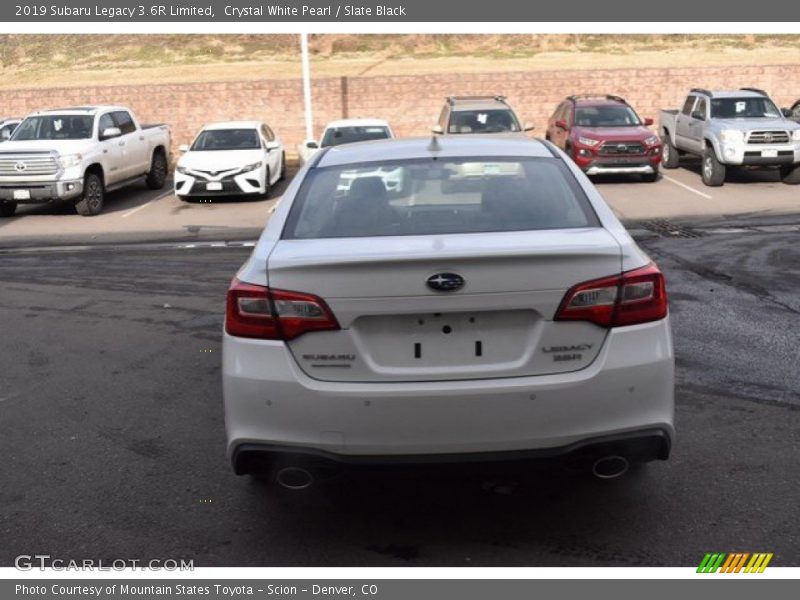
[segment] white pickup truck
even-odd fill
[[[300,167],[309,161],[313,155],[323,148],[357,142],[393,138],[394,134],[387,121],[379,119],[361,118],[353,118],[334,121],[328,123],[319,141],[309,139],[300,144],[297,149],[299,158]]]
[[[73,201],[78,213],[85,216],[97,215],[102,210],[106,193],[143,179],[150,189],[161,189],[165,183],[169,163],[170,133],[166,125],[141,125],[129,109],[118,106],[86,106],[37,112],[24,119],[7,142],[0,145],[0,216],[8,217],[13,215],[19,203],[45,203],[59,201]]]

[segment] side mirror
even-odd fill
[[[178,149],[179,149],[179,152],[184,153],[189,151],[189,145],[187,144],[181,144]]]
[[[531,131],[535,129],[535,126],[529,122],[525,122],[523,125],[523,131]]]
[[[280,147],[280,143],[277,141],[272,140],[274,141],[267,142],[265,148],[269,151],[278,149]]]
[[[442,126],[437,124],[438,125],[434,125],[431,129],[432,133],[438,135],[442,135],[444,132]]]
[[[789,108],[785,107],[781,108],[782,115],[785,117],[790,118],[793,116],[793,111]]]
[[[120,128],[116,127],[110,127],[103,130],[100,137],[101,140],[105,140],[121,136],[122,134]]]
[[[698,120],[704,121],[705,120],[705,116],[704,112],[700,111],[693,111],[691,115],[692,118]]]
[[[319,147],[318,143],[314,140],[310,140],[305,143],[306,148],[311,149],[318,149]]]
[[[560,119],[555,122],[556,127],[566,131],[568,128],[565,120],[561,119]]]
[[[0,140],[5,141],[9,139],[10,139],[12,133],[10,129],[7,128],[0,131]]]
[[[644,120],[644,125],[648,127],[653,125],[654,123],[654,119],[649,117],[646,117]]]

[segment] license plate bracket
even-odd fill
[[[30,190],[22,189],[18,189],[13,191],[13,200],[29,200],[31,197]]]
[[[762,150],[761,155],[762,157],[767,158],[776,158],[778,155],[778,151],[773,149],[765,149],[767,150]]]
[[[209,191],[220,191],[224,188],[221,182],[208,182],[206,185],[206,190]]]

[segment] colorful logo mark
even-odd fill
[[[699,573],[737,573],[741,572],[746,573],[763,573],[773,557],[773,553],[706,553],[696,572]]]

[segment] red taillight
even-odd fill
[[[266,287],[243,283],[234,278],[227,295],[225,329],[228,334],[239,337],[280,340],[291,340],[306,332],[339,329],[339,325],[327,305],[319,298],[313,295],[290,291],[270,289]]]
[[[664,278],[662,272],[652,263],[644,267],[623,273],[619,275],[590,281],[576,285],[567,292],[554,318],[558,321],[571,320],[589,321],[603,327],[614,327],[637,324],[662,319],[667,315],[668,304]]]

